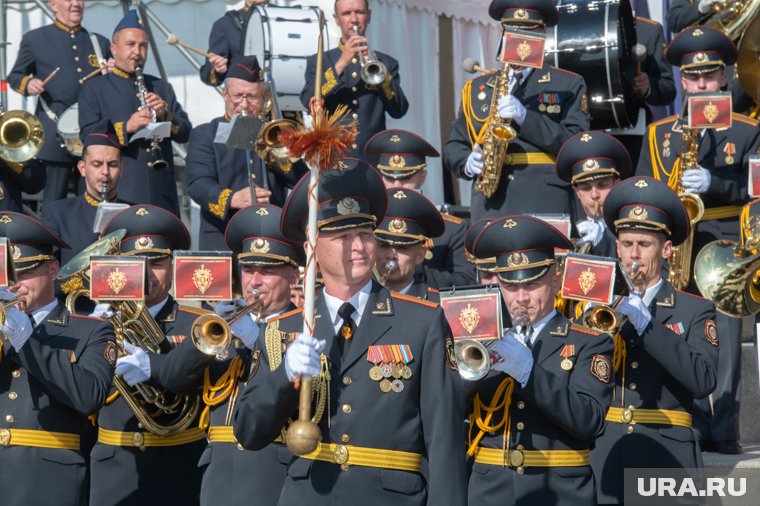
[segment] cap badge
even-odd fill
[[[2,215],[2,217],[0,217],[0,222],[6,224],[11,223],[12,221],[12,219],[7,215]]]
[[[205,268],[205,264],[202,264],[200,268],[194,270],[192,280],[194,284],[202,294],[212,285],[213,281],[213,276],[211,270]]]
[[[144,216],[149,215],[149,211],[146,209],[141,207],[136,211],[136,215],[139,216]]]
[[[509,219],[505,221],[503,225],[503,228],[507,228],[510,229],[516,227],[517,227],[517,223],[513,220],[511,219]]]
[[[589,159],[584,162],[583,170],[586,171],[590,171],[595,170],[600,168],[598,161],[593,159]]]
[[[358,202],[352,198],[346,197],[341,200],[337,205],[337,212],[341,215],[347,215],[357,213],[360,209]]]
[[[135,243],[135,250],[143,250],[153,248],[154,244],[152,240],[148,236],[144,236],[137,239]]]
[[[12,256],[14,260],[18,260],[22,257],[22,253],[19,247],[13,244],[12,249]]]
[[[256,253],[266,253],[270,251],[270,246],[269,241],[261,238],[257,238],[250,244],[250,251]]]
[[[638,181],[633,185],[639,188],[644,188],[648,187],[648,183],[643,179]]]
[[[702,52],[698,52],[700,53],[696,53],[693,59],[694,62],[699,63],[705,62],[708,58],[706,54]]]
[[[348,169],[348,165],[342,160],[340,160],[337,165],[337,169],[340,170],[344,170]]]
[[[704,32],[700,29],[698,28],[694,30],[693,29],[692,36],[697,37],[702,36]]]
[[[518,9],[515,13],[515,18],[518,19],[526,19],[528,18],[528,14],[526,10],[524,9]]]
[[[405,222],[399,219],[392,219],[388,225],[388,229],[390,232],[402,234],[407,232],[407,226]]]
[[[398,190],[398,191],[394,193],[393,197],[396,199],[406,199],[407,197],[406,193],[402,190]]]
[[[390,166],[394,168],[401,168],[406,166],[406,163],[404,157],[396,154],[391,157],[389,161]]]
[[[269,211],[265,208],[259,208],[256,212],[257,215],[262,216],[267,216],[269,215]]]
[[[529,264],[530,262],[528,258],[524,253],[520,252],[516,252],[511,254],[510,254],[507,260],[507,264],[509,268],[515,267],[519,267],[524,266]]]
[[[391,142],[396,143],[401,141],[400,135],[394,134],[390,139]]]
[[[580,141],[583,142],[587,142],[591,141],[592,137],[590,134],[586,133],[585,133],[580,137]]]
[[[459,316],[459,320],[465,330],[470,334],[472,334],[480,320],[478,309],[473,307],[468,303],[467,307],[463,308],[460,312]]]
[[[640,206],[635,206],[629,213],[629,218],[640,220],[646,220],[648,217],[648,213],[644,208]]]

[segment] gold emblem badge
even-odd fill
[[[348,169],[348,165],[342,160],[340,160],[337,165],[337,169],[342,170]]]
[[[703,113],[704,117],[709,123],[713,123],[718,116],[719,112],[718,108],[711,100],[704,108]]]
[[[526,19],[528,18],[528,14],[526,10],[524,9],[518,9],[515,13],[515,18],[518,19]]]
[[[100,63],[97,57],[98,56],[92,53],[88,55],[88,63],[94,68],[98,68],[100,67]]]
[[[583,168],[584,171],[589,171],[596,170],[600,168],[599,164],[597,160],[589,159],[585,161]]]
[[[107,277],[107,283],[114,293],[117,294],[123,289],[127,282],[127,278],[125,273],[119,270],[118,266],[115,270],[110,272]]]
[[[356,213],[361,209],[357,201],[350,197],[346,197],[341,200],[337,205],[337,212],[341,215],[346,215]]]
[[[463,308],[460,312],[459,316],[459,320],[465,330],[471,335],[479,323],[480,319],[479,313],[477,309],[473,307],[468,303],[467,307]]]
[[[398,219],[394,219],[389,222],[388,227],[388,231],[395,233],[403,234],[407,232],[407,227],[406,223],[402,220]]]
[[[692,32],[692,36],[697,37],[701,36],[704,32],[701,29],[697,28]]]
[[[515,227],[518,225],[517,224],[514,220],[510,219],[509,219],[504,222],[503,227],[506,228],[510,229]]]
[[[256,214],[263,217],[264,216],[268,216],[269,214],[268,210],[265,208],[259,208],[256,212]]]
[[[589,268],[588,268],[580,274],[578,280],[578,284],[581,289],[586,296],[590,290],[595,286],[596,282],[596,277],[594,272]]]
[[[205,291],[211,286],[213,282],[213,277],[210,269],[205,268],[205,264],[202,264],[200,268],[194,270],[192,280],[197,289],[202,293],[200,294],[205,294]]]
[[[522,41],[517,47],[517,53],[521,60],[524,61],[531,55],[532,51],[531,46],[526,41]]]
[[[390,157],[389,164],[392,168],[402,168],[406,166],[405,158],[400,155],[396,154]]]
[[[2,217],[0,217],[0,223],[2,223],[7,224],[12,222],[12,219],[7,215],[2,215]]]
[[[592,136],[590,134],[586,133],[585,133],[580,137],[580,141],[586,143],[584,142],[588,142],[592,140]]]
[[[400,142],[401,140],[400,136],[396,134],[394,134],[389,140],[394,143]]]
[[[644,188],[648,187],[648,183],[643,179],[638,181],[633,185],[639,188]]]
[[[648,219],[648,213],[643,207],[639,206],[635,206],[629,213],[628,217],[634,219],[642,221]]]
[[[250,251],[256,253],[266,253],[270,251],[270,245],[268,241],[264,239],[260,238],[256,238],[250,245]]]
[[[15,245],[12,245],[12,256],[13,260],[18,260],[22,257],[22,253],[19,247]]]
[[[529,259],[524,253],[520,252],[517,252],[510,254],[507,260],[508,267],[512,268],[513,267],[519,267],[524,266],[529,264]]]
[[[141,207],[136,211],[136,215],[139,216],[145,216],[149,215],[149,211],[146,209]]]
[[[399,190],[395,192],[393,196],[396,199],[403,199],[407,198],[407,197],[406,193],[402,190]]]
[[[700,63],[705,62],[708,58],[706,54],[702,52],[699,52],[694,55],[693,61],[696,63]]]
[[[136,240],[135,245],[135,250],[143,250],[153,248],[154,244],[150,238],[146,236],[142,236]]]

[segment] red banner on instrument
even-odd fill
[[[188,252],[175,252],[173,277],[175,294],[175,299],[182,301],[213,301],[229,300],[233,299],[232,286],[232,257],[227,255],[217,255],[213,253],[202,253],[188,254]]]
[[[16,279],[13,261],[11,257],[8,253],[13,250],[10,241],[4,237],[0,239],[0,288],[6,288],[12,285],[16,284]]]
[[[572,254],[568,254],[565,263],[561,296],[568,299],[608,304],[612,301],[616,270],[616,262],[611,259],[605,259],[593,260],[586,257],[580,258]]]
[[[502,338],[502,320],[501,313],[502,303],[499,288],[478,288],[480,289],[448,292],[440,292],[440,304],[444,311],[447,320],[451,328],[454,340],[463,339],[489,340]]]
[[[730,128],[732,125],[732,101],[730,93],[718,93],[714,94],[693,94],[688,96],[688,106],[689,110],[688,123],[689,128],[707,129]]]
[[[748,192],[750,196],[754,198],[760,197],[760,156],[756,155],[749,156],[749,171],[748,169],[749,177]]]
[[[93,256],[90,263],[91,272],[91,299],[98,301],[112,301],[143,300],[146,292],[146,259],[138,257]]]
[[[503,62],[522,67],[541,68],[543,65],[544,53],[545,35],[515,30],[505,30],[502,42],[502,52],[499,59]]]
[[[570,239],[571,235],[571,227],[570,216],[566,214],[530,214],[528,215],[539,219],[551,225],[555,228],[567,238]],[[555,248],[555,255],[563,255],[567,253],[568,249]]]

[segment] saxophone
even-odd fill
[[[683,290],[689,283],[691,272],[691,260],[694,237],[695,226],[701,219],[704,214],[704,205],[702,199],[696,194],[685,191],[682,182],[682,175],[684,171],[698,168],[698,130],[682,126],[682,138],[680,150],[680,165],[677,183],[675,189],[688,214],[690,223],[690,233],[683,243],[673,248],[672,254],[669,260],[669,271],[668,280],[677,290]]]
[[[503,166],[507,159],[508,143],[518,136],[511,124],[511,120],[502,120],[498,113],[498,103],[501,98],[509,94],[509,63],[504,63],[503,68],[495,76],[494,89],[491,101],[489,113],[486,124],[488,129],[486,137],[483,143],[483,153],[484,161],[483,170],[475,182],[475,189],[488,197],[492,196],[498,186]]]
[[[134,70],[135,72],[135,77],[141,109],[150,111],[153,123],[157,121],[156,113],[154,109],[148,107],[146,98],[148,91],[145,82],[143,67],[140,65],[136,65]],[[168,165],[162,156],[160,144],[160,139],[156,137],[151,137],[149,150],[152,159],[148,163],[148,167],[157,170],[165,169]]]

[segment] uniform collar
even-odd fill
[[[650,306],[652,302],[657,296],[661,290],[663,285],[664,281],[661,276],[656,284],[646,290],[642,299],[646,306]]]
[[[350,302],[355,309],[355,311],[352,316],[356,325],[358,326],[367,303],[372,286],[372,281],[370,280],[357,292],[347,301],[342,300],[329,294],[326,290],[323,291],[324,299],[331,321],[336,330],[341,325],[340,317],[337,312],[344,302]]]
[[[125,71],[122,70],[115,66],[112,69],[112,74],[113,74],[119,77],[127,79],[131,79],[133,75],[131,75]]]
[[[153,319],[156,319],[157,315],[166,304],[169,300],[169,296],[167,295],[162,301],[155,305],[148,308],[150,315]]]
[[[57,299],[52,299],[54,300],[46,305],[31,312],[31,315],[35,322],[35,325],[38,325],[43,322],[48,315],[53,311],[59,303]]]
[[[558,314],[556,310],[553,309],[551,312],[532,325],[533,330],[530,336],[530,341],[531,345],[534,344],[538,336],[546,325]],[[519,327],[521,331],[523,327]]]
[[[54,25],[58,28],[68,33],[75,32],[81,30],[81,25],[78,25],[74,27],[69,27],[63,23],[56,19],[54,21]]]

